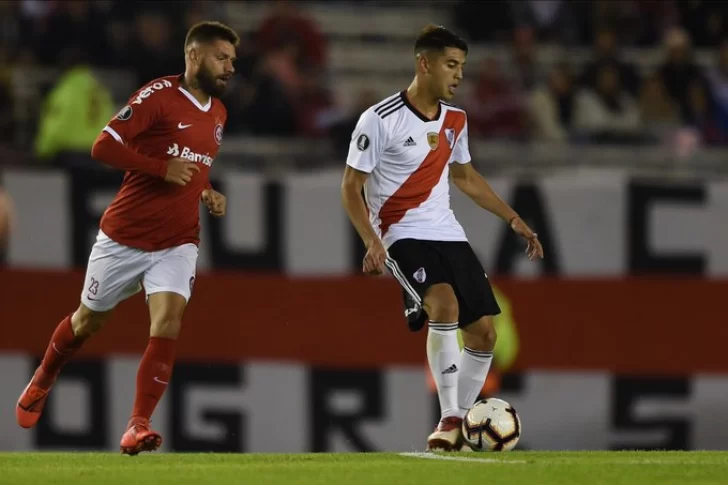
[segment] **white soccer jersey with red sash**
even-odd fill
[[[371,222],[387,248],[398,240],[408,238],[441,241],[467,241],[466,235],[450,207],[449,178],[449,163],[467,164],[471,161],[468,144],[466,111],[441,102],[437,115],[430,121],[408,102],[405,91],[387,98],[366,110],[361,116],[354,131],[348,153],[347,164],[357,170],[370,174],[365,186],[365,195]]]

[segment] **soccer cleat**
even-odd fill
[[[454,417],[446,417],[441,420],[433,433],[428,437],[427,444],[427,451],[442,451],[446,452],[461,451],[461,447],[463,442],[462,435],[462,418]]]
[[[47,387],[39,385],[40,377],[43,372],[40,366],[35,372],[33,377],[21,394],[16,406],[16,419],[19,425],[24,428],[30,428],[36,425],[40,418],[46,403],[49,392],[55,380],[54,378]]]
[[[160,434],[150,429],[150,424],[148,420],[143,418],[132,418],[129,422],[127,430],[122,437],[120,444],[121,453],[133,456],[144,451],[155,451],[162,445],[162,438]]]

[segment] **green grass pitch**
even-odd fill
[[[506,453],[462,453],[445,455],[382,453],[293,454],[191,454],[169,453],[145,454],[133,457],[110,453],[0,453],[0,484],[47,485],[122,484],[126,485],[241,484],[321,484],[348,485],[371,484],[382,485],[475,484],[532,485],[567,484],[653,485],[660,484],[691,485],[728,483],[728,453],[718,452],[540,452],[515,451]]]

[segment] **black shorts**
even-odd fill
[[[404,239],[395,242],[388,250],[387,267],[403,288],[405,313],[410,331],[419,331],[425,324],[429,318],[422,307],[422,301],[426,291],[430,286],[440,283],[446,283],[452,286],[458,301],[459,309],[459,327],[465,327],[484,316],[497,315],[501,312],[483,267],[468,242],[431,241],[411,239]]]

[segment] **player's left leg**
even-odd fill
[[[469,408],[474,404],[486,380],[493,358],[493,351],[496,341],[496,333],[493,321],[493,316],[487,315],[462,328],[463,347],[460,360],[461,364],[458,382],[458,405],[460,416],[464,417]]]
[[[190,297],[195,276],[197,249],[194,245],[186,245],[159,252],[158,259],[144,276],[144,286],[147,294],[151,323],[150,336],[147,347],[141,359],[137,374],[135,399],[130,419],[120,444],[121,451],[126,454],[134,455],[142,451],[153,451],[161,447],[162,439],[160,434],[150,428],[150,420],[157,405],[164,393],[171,378],[175,359],[176,342],[181,330],[183,314]]]
[[[170,291],[151,294],[148,301],[151,320],[150,338],[139,365],[136,380],[136,390],[132,413],[126,431],[121,440],[120,446],[123,453],[134,455],[142,451],[153,451],[161,447],[162,439],[160,434],[151,429],[150,422],[152,415],[170,380],[174,365],[176,341],[181,329],[182,316],[187,302],[185,297]]]
[[[460,307],[460,327],[463,341],[458,379],[458,406],[459,416],[463,417],[467,411],[474,403],[484,385],[493,357],[493,351],[496,341],[496,333],[493,317],[501,311],[482,265],[468,243],[463,242],[449,245],[445,249]]]

